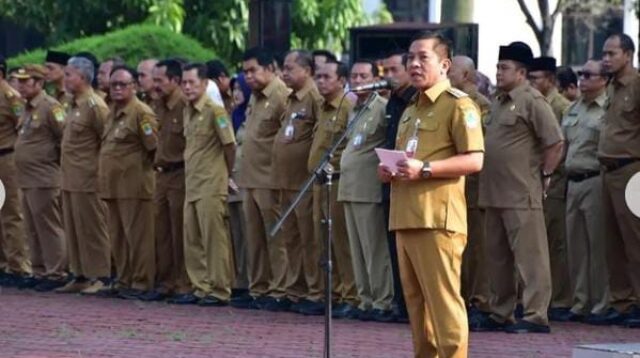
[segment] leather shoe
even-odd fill
[[[309,302],[304,307],[300,308],[299,313],[303,314],[304,315],[317,315],[315,316],[323,315],[325,311],[325,304],[322,302],[307,301]]]
[[[528,321],[523,320],[519,320],[517,323],[509,325],[504,328],[505,332],[510,333],[551,333],[549,325],[536,324]]]
[[[343,303],[335,307],[332,311],[332,317],[337,319],[346,318],[354,319],[358,318],[360,311],[357,307],[347,303]]]
[[[489,332],[502,331],[506,328],[504,323],[500,323],[496,321],[489,316],[478,316],[469,322],[469,327],[470,331],[477,332]]]
[[[246,294],[239,296],[235,296],[231,298],[230,303],[231,307],[242,309],[250,309],[254,307],[254,302],[255,300],[250,294],[246,293]]]
[[[260,309],[275,312],[288,311],[292,304],[292,302],[287,298],[281,298],[279,299],[271,297],[267,297],[264,301],[264,304],[259,305]]]
[[[183,305],[191,304],[195,304],[201,299],[191,293],[187,293],[189,294],[182,294],[174,295],[170,300],[169,298],[168,303],[172,304]]]
[[[48,292],[58,288],[63,287],[66,283],[67,282],[63,279],[54,280],[52,279],[44,279],[34,287],[34,290],[38,292]]]
[[[27,276],[16,280],[16,287],[19,289],[28,289],[32,288],[36,286],[42,282],[42,280],[33,276]]]
[[[139,299],[146,302],[159,301],[163,300],[167,295],[158,291],[155,290],[144,292],[138,296],[138,300]]]
[[[296,302],[292,302],[288,310],[291,312],[296,313],[302,313],[301,310],[302,310],[313,303],[309,300],[305,298],[303,298]]]
[[[371,321],[372,319],[372,310],[360,310],[358,317],[359,320],[362,321]]]
[[[640,328],[640,318],[626,318],[622,323],[623,326],[627,328]]]
[[[202,306],[224,306],[228,305],[228,301],[225,301],[218,298],[210,295],[198,300],[197,305]]]
[[[548,319],[551,321],[555,321],[564,322],[568,321],[571,311],[569,308],[561,307],[556,307],[554,308],[550,308],[548,311]]]
[[[609,308],[606,312],[598,315],[589,315],[584,322],[592,325],[612,325],[619,324],[623,322],[626,317],[613,308]]]
[[[141,290],[137,289],[133,289],[125,288],[118,291],[118,297],[124,299],[135,300],[140,299],[140,298],[145,292]]]
[[[374,309],[371,312],[371,320],[376,322],[387,323],[395,322],[396,321],[396,317],[395,316],[391,310]]]

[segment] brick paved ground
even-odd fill
[[[322,357],[323,317],[306,317],[290,313],[275,313],[224,308],[205,308],[194,306],[177,307],[163,303],[145,303],[115,299],[91,298],[72,295],[45,294],[1,288],[0,293],[0,357],[39,358],[86,357],[132,357],[136,358],[159,357],[218,357],[222,358],[267,357]],[[577,324],[555,324],[551,335],[512,335],[493,333],[471,334],[471,357],[570,357],[572,347],[579,343],[616,342],[640,342],[640,331],[618,328],[599,328]],[[407,325],[370,323],[355,321],[334,321],[334,357],[411,357],[410,331]]]

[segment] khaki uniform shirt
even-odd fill
[[[235,133],[236,147],[234,167],[232,172],[231,177],[237,183],[238,178],[242,176],[239,165],[242,155],[244,141],[246,130],[246,119],[240,126]],[[228,203],[243,202],[244,193],[244,189],[240,188],[238,192],[229,191]]]
[[[24,110],[24,103],[18,92],[13,89],[5,80],[0,80],[0,149],[6,149],[13,148],[18,134],[17,127],[19,119]]]
[[[135,97],[122,108],[118,109],[111,105],[108,122],[102,137],[102,147],[100,153],[100,176],[99,181],[101,197],[105,199],[140,199],[151,200],[155,189],[155,181],[152,168],[153,154],[157,145],[157,125],[156,116],[149,106],[148,106]]]
[[[98,161],[102,137],[109,113],[109,109],[105,102],[90,88],[88,91],[74,98],[67,108],[67,114],[62,142],[62,189],[67,191],[84,192],[95,192],[99,191],[98,182]]]
[[[160,166],[184,161],[184,152],[186,140],[184,136],[184,110],[187,104],[187,101],[180,88],[176,88],[169,96],[166,100],[155,100],[153,108],[157,116],[158,124],[158,146],[155,157],[155,164]]]
[[[449,81],[445,80],[422,92],[406,110],[401,118],[396,145],[396,150],[405,150],[409,139],[415,134],[419,142],[413,158],[424,161],[433,161],[446,159],[461,154],[472,152],[482,152],[484,148],[480,113],[473,102],[464,92],[451,88]],[[390,229],[395,230],[411,229],[415,228],[445,230],[467,234],[467,210],[464,189],[464,177],[447,179],[433,178],[423,180],[407,181],[393,180],[391,188]]]
[[[310,174],[316,168],[326,153],[333,145],[335,141],[341,137],[346,129],[350,111],[354,106],[346,97],[342,102],[342,108],[339,109],[342,95],[337,98],[329,102],[323,100],[318,120],[314,129],[313,140],[307,166]],[[343,150],[348,142],[344,141],[335,151],[333,156],[330,161],[335,173],[340,173],[340,162]]]
[[[579,99],[570,106],[562,121],[562,129],[567,142],[567,150],[565,162],[565,168],[568,173],[584,173],[600,170],[600,164],[597,158],[598,141],[603,123],[603,117],[605,113],[606,93],[603,93],[591,102],[587,102],[582,98]]]
[[[313,130],[320,112],[320,107],[322,99],[312,79],[309,79],[302,89],[289,95],[288,105],[283,117],[281,126],[275,138],[273,149],[273,169],[271,175],[278,189],[299,190],[308,176],[307,165],[313,137]],[[287,141],[285,134],[290,123],[293,127],[293,137]],[[289,119],[293,113],[298,113],[301,117],[293,120]]]
[[[338,201],[358,202],[378,203],[382,201],[382,185],[377,176],[377,168],[379,161],[374,149],[383,147],[386,140],[386,131],[388,123],[386,115],[386,106],[388,101],[377,93],[375,98],[364,110],[361,105],[357,105],[350,114],[349,120],[353,120],[357,113],[362,109],[361,115],[358,121],[349,133],[347,145],[342,155],[340,184],[338,190]]]
[[[15,144],[15,162],[17,169],[17,179],[21,188],[60,188],[60,145],[62,137],[65,114],[62,105],[43,91],[26,104],[18,126],[19,134]]]
[[[632,69],[618,80],[615,78],[609,86],[607,91],[609,100],[608,107],[604,119],[604,125],[600,134],[598,153],[598,158],[631,158],[640,159],[640,76],[635,69]]]
[[[477,106],[480,111],[483,125],[490,111],[491,101],[478,91],[477,86],[473,85],[464,86],[462,89]],[[477,208],[478,199],[479,193],[478,194],[479,186],[479,173],[475,173],[470,175],[466,176],[465,187],[465,194],[468,208]]]
[[[192,202],[207,196],[228,196],[229,174],[224,154],[223,146],[235,144],[233,128],[228,115],[224,108],[214,104],[207,95],[203,94],[195,104],[185,107],[184,116],[184,134],[186,138],[186,144],[184,156],[185,162],[186,202]]]
[[[544,148],[557,143],[563,139],[559,124],[550,106],[541,93],[525,83],[506,93],[501,93],[493,103],[490,114],[487,118],[485,139],[486,149],[484,167],[480,174],[480,185],[479,206],[486,207],[520,209],[535,208],[542,208],[543,192],[541,174]]]
[[[550,180],[550,185],[547,192],[548,197],[562,199],[566,197],[566,185],[567,181],[566,174],[563,164],[561,162],[554,172]],[[553,88],[546,98],[550,105],[560,125],[562,125],[562,118],[571,102],[561,95],[556,88]]]
[[[281,120],[286,109],[287,98],[290,91],[282,81],[276,77],[262,90],[253,92],[248,103],[245,135],[241,157],[239,165],[239,170],[242,174],[238,176],[237,184],[241,187],[246,188],[275,189],[277,185],[271,180],[272,162],[272,151],[275,137],[281,125]]]

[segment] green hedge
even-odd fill
[[[78,39],[52,48],[72,54],[82,51],[90,51],[100,60],[115,56],[121,56],[129,65],[136,66],[139,61],[146,58],[164,58],[177,56],[195,61],[206,61],[216,57],[214,52],[205,48],[197,41],[187,36],[175,33],[167,29],[152,25],[142,24],[144,25],[134,25],[102,35],[97,35]],[[36,49],[8,59],[8,65],[12,67],[30,63],[43,63],[46,53],[46,49]]]

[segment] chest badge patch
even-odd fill
[[[153,129],[150,123],[148,122],[144,122],[142,125],[142,129],[144,134],[147,136],[149,136],[153,134]]]

